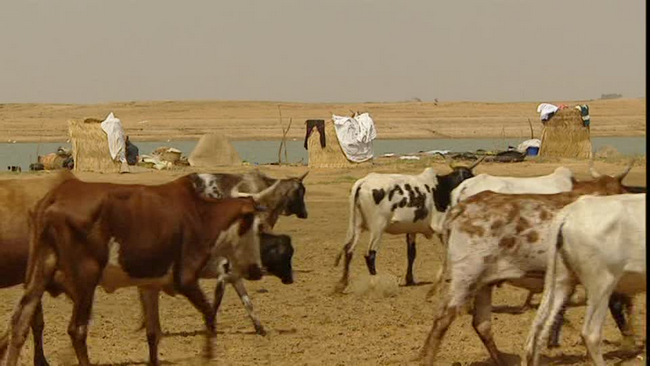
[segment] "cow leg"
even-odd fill
[[[379,245],[381,241],[383,230],[371,232],[369,246],[367,254],[365,257],[367,267],[370,275],[377,275],[376,268],[376,254],[379,248]]]
[[[192,282],[186,283],[179,287],[179,292],[188,299],[193,306],[204,316],[204,320],[207,330],[206,338],[205,357],[211,359],[213,356],[213,341],[216,336],[215,317],[211,306],[205,295],[200,288],[197,281]]]
[[[413,273],[413,266],[416,256],[416,243],[415,239],[417,234],[406,234],[407,250],[407,254],[408,262],[407,267],[406,282],[406,286],[411,286],[415,285]]]
[[[575,289],[575,282],[573,277],[566,268],[563,271],[557,270],[554,282],[549,288],[545,289],[543,297],[527,339],[525,345],[527,365],[538,365],[539,361],[539,349],[544,342],[553,343],[553,341],[548,339],[550,333],[557,330],[559,336],[559,328],[562,324],[564,311],[569,300]]]
[[[616,283],[611,280],[607,281],[603,280],[602,283],[593,283],[587,289],[588,298],[587,303],[587,308],[582,333],[582,337],[593,363],[597,366],[605,366],[605,364],[600,347],[602,338],[602,330],[608,309],[608,302]]]
[[[434,316],[434,322],[430,332],[420,353],[419,358],[423,358],[424,365],[434,365],[437,352],[446,332],[453,321],[461,311],[471,295],[471,288],[476,285],[475,276],[469,277],[465,276],[462,281],[458,280],[459,274],[452,273],[452,280],[445,287],[446,293],[440,302]],[[480,273],[474,273],[477,277]]]
[[[622,347],[627,349],[636,347],[636,343],[634,331],[632,323],[633,316],[632,318],[633,305],[632,300],[628,295],[616,293],[613,293],[609,301],[609,309],[623,337],[621,344]]]
[[[473,320],[472,324],[474,329],[485,346],[494,362],[498,365],[506,365],[507,363],[502,359],[494,341],[491,331],[492,297],[492,286],[485,286],[479,290],[475,297],[473,313]]]
[[[43,343],[44,318],[43,315],[42,303],[39,302],[35,311],[31,324],[32,332],[33,336],[34,350],[34,365],[41,366],[49,366],[44,354]]]
[[[252,321],[255,328],[257,334],[264,336],[267,334],[253,308],[253,305],[241,279],[235,279],[232,284],[239,296],[249,316]]]
[[[358,228],[355,228],[355,233],[353,237],[344,245],[343,252],[338,256],[336,262],[337,266],[341,255],[345,255],[344,261],[344,265],[342,277],[339,282],[337,286],[337,291],[342,291],[348,286],[349,282],[349,277],[350,267],[353,255],[355,248],[358,243],[360,231]]]
[[[213,312],[215,319],[216,319],[217,314],[224,297],[225,293],[226,283],[226,277],[224,276],[220,276],[217,280],[214,297]]]
[[[87,338],[88,324],[90,317],[94,295],[94,287],[88,286],[88,287],[80,289],[77,294],[77,298],[74,300],[72,316],[68,328],[68,333],[71,339],[80,366],[90,366],[90,364],[87,347]]]
[[[11,318],[11,327],[9,335],[9,340],[4,362],[3,366],[14,366],[17,364],[21,349],[27,337],[27,333],[35,315],[39,310],[41,299],[47,285],[52,280],[56,265],[56,255],[50,249],[46,249],[34,254],[34,267],[25,287],[23,295]]]
[[[149,350],[149,365],[159,365],[158,352],[158,347],[162,334],[159,315],[159,292],[158,290],[139,287],[138,291],[144,315],[144,322],[146,329],[146,333]]]
[[[523,305],[521,307],[518,311],[518,313],[523,313],[532,308],[532,300],[535,293],[533,291],[529,291]]]

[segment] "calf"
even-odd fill
[[[291,238],[287,235],[276,235],[268,233],[260,233],[260,249],[262,264],[268,273],[272,274],[281,279],[283,284],[289,284],[293,283],[293,274],[291,264],[291,259],[293,255],[293,247],[291,243]],[[217,258],[211,265],[207,266],[201,276],[204,277],[217,278],[217,285],[215,293],[214,313],[216,314],[221,303],[225,292],[225,286],[226,282],[231,284],[237,292],[253,324],[257,334],[266,335],[266,331],[254,311],[252,303],[241,279],[233,274],[229,269],[230,266],[228,260],[224,258]]]
[[[555,217],[547,235],[547,245],[549,249],[544,295],[526,344],[528,365],[537,365],[539,361],[539,346],[547,335],[552,321],[558,315],[578,282],[585,287],[588,300],[582,332],[582,339],[594,364],[600,366],[605,364],[600,348],[602,329],[605,319],[608,301],[613,292],[624,293],[629,296],[646,291],[646,194],[627,194],[607,197],[586,196],[563,208]]]
[[[86,343],[87,328],[96,286],[100,285],[110,292],[122,287],[135,285],[142,286],[166,287],[182,294],[203,314],[207,327],[207,355],[211,356],[215,325],[211,306],[198,286],[198,275],[212,255],[224,256],[232,260],[233,273],[254,280],[261,278],[261,262],[259,252],[257,206],[252,198],[234,198],[218,200],[197,196],[191,177],[185,176],[160,186],[128,185],[83,182],[76,179],[68,179],[52,190],[39,202],[31,218],[33,227],[30,244],[30,256],[26,274],[25,291],[12,317],[9,344],[4,365],[15,365],[26,337],[27,326],[38,308],[44,290],[51,291],[54,286],[61,288],[73,300],[73,312],[68,331],[80,365],[89,365]],[[147,335],[150,348],[150,363],[157,364],[157,345],[160,337],[148,330]]]
[[[201,195],[213,198],[221,198],[259,194],[264,189],[267,193],[256,199],[267,209],[260,215],[261,227],[260,231],[265,232],[272,230],[280,215],[290,216],[295,214],[298,218],[306,219],[308,215],[304,197],[306,191],[303,182],[308,172],[297,178],[273,179],[255,169],[254,171],[244,174],[227,174],[223,173],[209,174],[190,174],[196,192]],[[261,236],[262,254],[263,265],[271,273],[281,278],[284,284],[293,283],[291,268],[291,258],[294,252],[289,237],[282,235],[278,236],[270,234]],[[218,312],[225,289],[225,282],[232,283],[253,322],[257,334],[264,335],[266,332],[254,312],[252,303],[246,292],[243,282],[233,273],[226,274],[224,258],[214,258],[202,274],[202,278],[218,278],[224,276],[222,281],[218,281],[215,292],[214,313]],[[146,303],[157,303],[159,290],[140,288],[140,296],[144,307]],[[159,322],[157,313],[145,317],[144,327],[148,321],[152,321],[154,330]],[[274,272],[283,269],[282,273]],[[273,265],[270,269],[267,264]]]
[[[631,164],[623,173],[615,177],[601,176],[592,181],[575,183],[572,191],[554,194],[500,194],[489,191],[482,192],[461,202],[449,211],[443,223],[443,241],[447,250],[442,270],[434,288],[445,287],[435,316],[433,325],[421,353],[427,364],[433,364],[439,345],[451,323],[470,300],[474,298],[473,326],[496,364],[504,364],[491,333],[491,303],[492,289],[495,284],[506,282],[519,287],[537,291],[543,286],[543,275],[546,268],[547,248],[543,245],[547,229],[555,213],[584,194],[608,195],[626,193],[621,182],[631,168]]]
[[[416,255],[415,238],[418,233],[430,239],[438,230],[451,199],[451,192],[463,181],[473,177],[473,170],[482,160],[482,159],[467,167],[452,167],[452,172],[446,175],[438,175],[433,168],[426,168],[420,175],[386,174],[371,173],[354,183],[349,200],[350,218],[346,242],[336,259],[336,266],[345,253],[345,262],[342,277],[338,286],[339,290],[344,290],[349,282],[349,269],[353,254],[362,230],[370,230],[370,243],[365,257],[368,270],[371,275],[376,275],[375,260],[382,234],[406,234],[408,262],[406,278],[406,285],[414,285],[413,265]]]

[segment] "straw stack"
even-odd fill
[[[318,130],[314,129],[308,140],[308,166],[311,168],[344,168],[357,167],[363,165],[369,165],[369,162],[360,163],[356,163],[348,160],[339,143],[334,124],[332,120],[325,120],[325,125],[326,145],[323,149],[320,144],[320,136]]]
[[[567,108],[558,111],[545,125],[542,131],[539,156],[550,157],[588,159],[592,156],[592,145],[590,139],[590,131],[588,127],[584,127],[580,112],[572,108]]]
[[[75,171],[87,171],[109,173],[116,173],[120,172],[121,163],[112,160],[108,145],[108,139],[107,135],[102,129],[100,123],[103,121],[93,118],[87,118],[83,120],[68,120],[69,133],[72,146]]]

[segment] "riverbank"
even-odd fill
[[[532,123],[534,137],[539,138],[542,127],[536,109],[538,102],[504,103],[454,102],[350,103],[303,103],[228,101],[155,101],[151,102],[124,102],[82,105],[78,104],[0,104],[0,139],[4,141],[32,142],[45,141],[64,141],[68,139],[67,119],[89,117],[102,118],[112,111],[122,120],[126,132],[136,141],[194,140],[206,133],[217,132],[224,133],[232,140],[278,140],[282,135],[279,119],[280,109],[285,127],[292,118],[292,125],[287,137],[291,139],[304,139],[304,121],[311,118],[328,119],[333,114],[349,114],[351,110],[370,112],[376,124],[379,139],[529,138],[531,134],[528,119]],[[592,137],[646,136],[646,109],[645,98],[583,101],[554,101],[570,105],[586,103],[590,105]]]

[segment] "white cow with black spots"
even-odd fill
[[[340,262],[341,257],[345,254],[345,264],[338,290],[344,290],[349,283],[349,269],[353,254],[362,230],[370,231],[370,241],[366,257],[366,264],[371,275],[376,275],[375,259],[383,233],[396,234],[406,234],[407,242],[408,264],[406,279],[406,285],[414,285],[413,264],[416,255],[415,240],[416,234],[421,234],[430,239],[434,233],[438,232],[451,198],[451,193],[461,182],[474,176],[472,170],[484,159],[480,159],[468,167],[458,166],[452,167],[453,171],[446,175],[440,175],[432,168],[426,168],[420,175],[387,174],[371,173],[355,182],[351,190],[350,203],[350,218],[346,242],[341,253],[337,256],[335,266]]]

